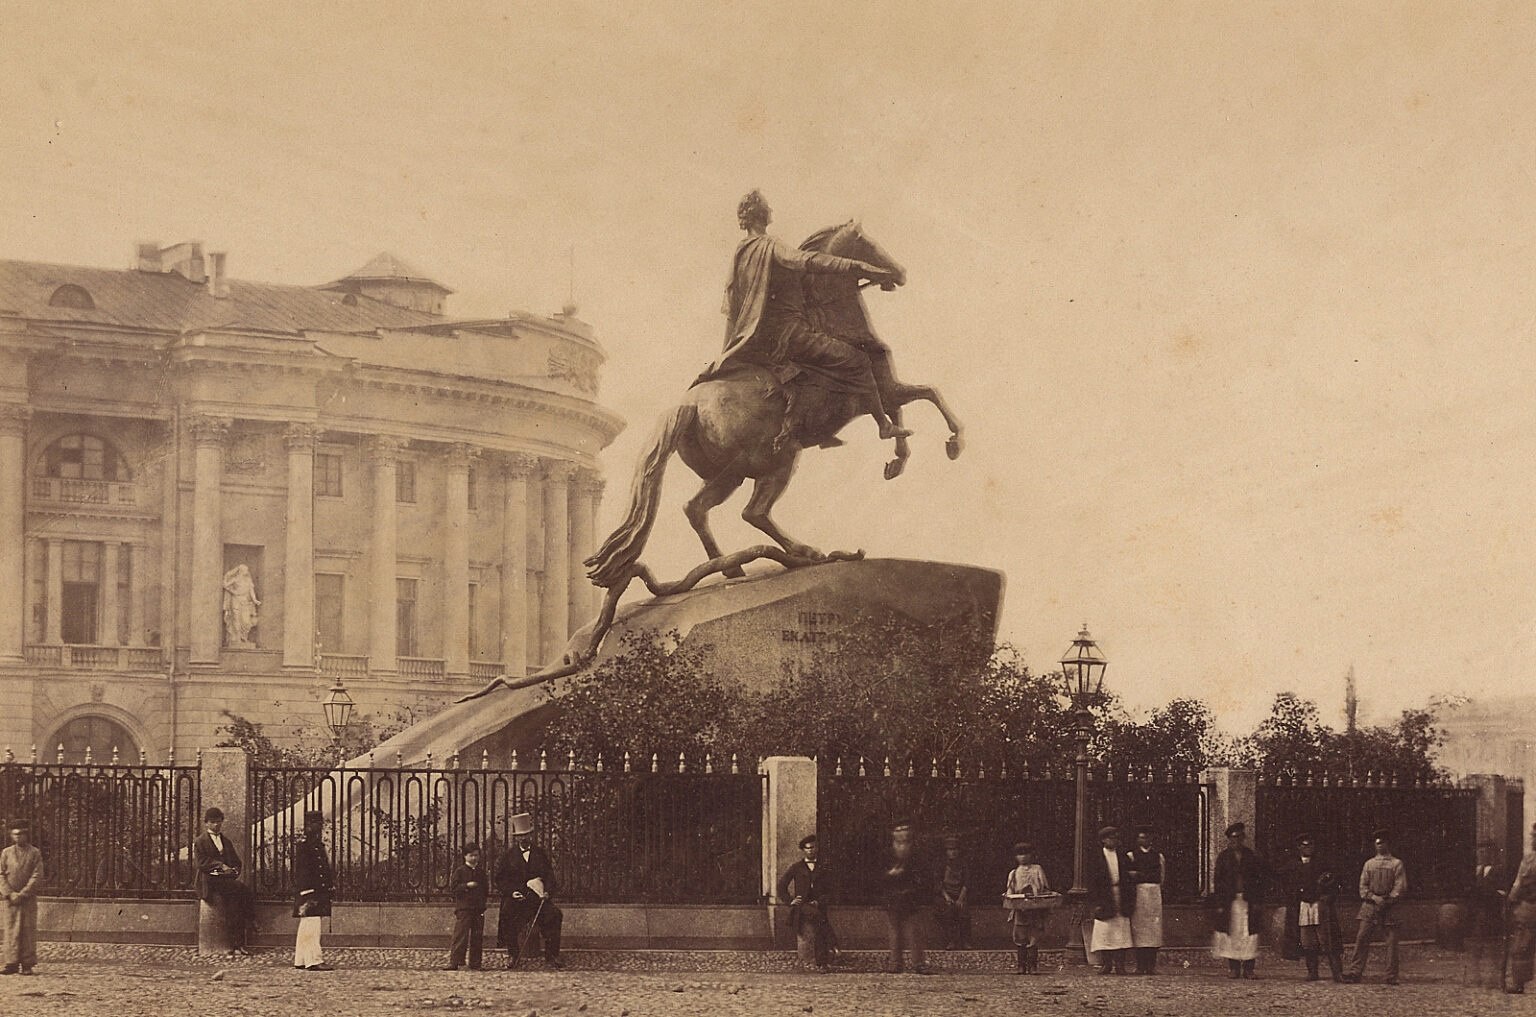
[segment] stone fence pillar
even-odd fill
[[[225,815],[221,834],[232,842],[242,862],[241,880],[249,884],[252,860],[251,851],[249,794],[249,761],[245,750],[237,747],[203,749],[200,779],[200,794],[203,810],[217,806]],[[226,953],[229,948],[223,920],[206,904],[199,902],[198,953],[204,956]]]
[[[768,775],[762,831],[762,885],[765,894],[772,900],[778,878],[788,866],[800,858],[798,843],[805,835],[815,833],[817,821],[817,763],[809,757],[774,756],[760,762],[759,772]]]
[[[1256,806],[1257,774],[1256,770],[1220,767],[1203,770],[1201,781],[1213,787],[1209,802],[1209,828],[1207,848],[1211,862],[1205,892],[1212,892],[1216,857],[1226,848],[1225,830],[1233,823],[1242,822],[1246,825],[1249,845],[1257,844]]]
[[[1508,813],[1509,780],[1501,775],[1479,773],[1466,775],[1459,782],[1460,788],[1477,790],[1476,815],[1476,844],[1492,843],[1493,855],[1487,863],[1500,865],[1511,879],[1521,857],[1506,858],[1509,841],[1510,817]],[[1480,856],[1479,863],[1484,863]]]

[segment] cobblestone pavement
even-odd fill
[[[824,975],[765,970],[750,954],[626,954],[627,958],[671,970],[612,970],[613,957],[572,952],[565,971],[497,969],[480,972],[432,970],[444,960],[437,951],[329,951],[339,971],[297,972],[281,952],[235,961],[197,959],[189,949],[51,945],[44,945],[36,978],[0,978],[0,1014],[126,1017],[191,1013],[206,1017],[296,1017],[471,1013],[523,1017],[649,1017],[653,1015],[770,1015],[826,1017],[877,1015],[959,1015],[1100,1014],[1151,1017],[1210,1015],[1466,1017],[1481,1014],[1536,1015],[1536,997],[1514,997],[1466,984],[1469,974],[1464,955],[1423,949],[1407,958],[1405,985],[1388,988],[1373,971],[1364,986],[1303,983],[1298,965],[1270,963],[1255,982],[1232,982],[1211,966],[1176,963],[1156,978],[1100,977],[1075,967],[1026,978],[1001,972],[1006,954],[938,955],[933,976],[891,975],[870,971],[875,955],[850,956],[850,970]],[[714,971],[678,970],[691,957],[693,966],[716,965]],[[970,970],[954,970],[960,960],[979,958]]]

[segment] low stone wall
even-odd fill
[[[793,950],[787,908],[779,906],[609,905],[564,904],[564,944],[573,949]],[[42,941],[196,946],[199,909],[197,900],[161,901],[47,898],[40,901],[39,932]],[[450,904],[444,903],[338,903],[325,931],[325,943],[340,947],[403,948],[447,948],[453,920]],[[1412,900],[1402,905],[1403,939],[1455,944],[1462,913],[1460,903]],[[885,918],[881,908],[832,907],[832,919],[842,945],[850,949],[880,949],[886,942]],[[1165,944],[1170,947],[1203,947],[1212,932],[1209,912],[1199,906],[1178,905],[1164,910]],[[972,946],[979,949],[1007,949],[1012,945],[1001,907],[972,907]],[[290,947],[295,923],[286,904],[258,905],[259,931],[254,946]],[[1057,949],[1066,943],[1070,914],[1064,905],[1050,916],[1044,946]],[[1266,944],[1278,944],[1283,927],[1283,911],[1275,907],[1266,914]],[[1353,936],[1356,905],[1341,908],[1345,936]],[[493,904],[486,914],[487,941],[493,942],[498,910]]]

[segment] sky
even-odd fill
[[[1254,724],[1281,689],[1317,699],[1337,724],[1345,671],[1354,664],[1367,722],[1446,694],[1483,698],[1525,690],[1536,653],[1536,543],[1525,537],[1536,495],[1532,268],[1536,9],[1524,4],[982,3],[264,3],[39,4],[0,0],[7,27],[0,73],[0,257],[127,268],[137,240],[204,240],[240,279],[325,283],[388,249],[455,289],[451,313],[555,312],[571,294],[609,353],[601,398],[631,425],[605,454],[604,530],[621,516],[630,473],[655,421],[720,348],[720,293],[738,234],[733,209],[747,189],[762,188],[786,241],[853,217],[908,270],[907,286],[867,300],[902,378],[937,385],[966,424],[965,454],[949,462],[938,414],[913,407],[914,455],[903,478],[882,480],[883,451],[867,419],[849,425],[846,448],[807,453],[776,514],[786,530],[817,547],[976,564],[1007,573],[1001,632],[1037,670],[1051,668],[1085,620],[1111,662],[1106,682],[1134,708],[1200,695],[1233,730]],[[679,575],[701,555],[679,508],[698,482],[676,461],[647,561]],[[723,544],[761,542],[739,518],[744,492],[715,513]]]

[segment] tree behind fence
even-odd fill
[[[821,856],[837,875],[839,901],[871,905],[880,901],[879,880],[886,863],[891,823],[905,818],[917,826],[920,850],[937,871],[942,862],[941,837],[959,836],[973,903],[979,906],[1002,894],[1008,872],[1014,867],[1013,843],[1030,840],[1053,888],[1063,892],[1072,886],[1076,780],[1061,776],[972,772],[966,777],[933,761],[926,767],[907,762],[887,776],[885,762],[865,765],[863,777],[854,765],[823,766],[818,781]],[[1152,826],[1168,866],[1164,892],[1172,901],[1199,897],[1207,872],[1206,790],[1190,773],[1134,774],[1098,767],[1087,789],[1087,822],[1090,845],[1102,825],[1117,825],[1128,848],[1137,825]]]
[[[552,852],[563,901],[615,903],[748,903],[760,899],[761,831],[764,777],[753,773],[481,769],[392,767],[356,769],[252,768],[251,777],[253,828],[253,883],[260,898],[279,899],[291,895],[291,857],[305,807],[327,813],[326,844],[336,870],[340,899],[363,901],[443,899],[465,842],[478,841],[490,872],[511,842],[510,816],[524,811],[534,816],[536,842]]]

